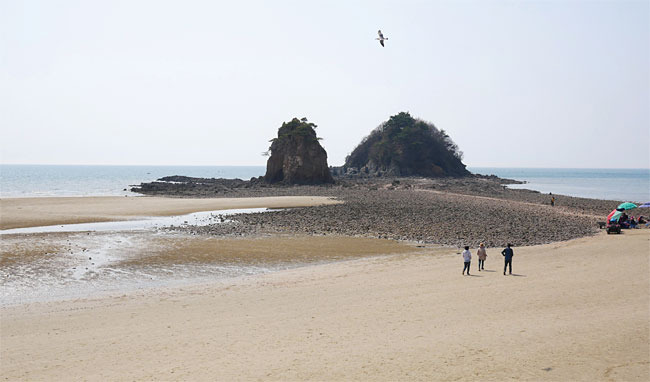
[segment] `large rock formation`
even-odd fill
[[[451,176],[456,177],[471,175],[462,162],[462,153],[448,135],[443,130],[439,130],[432,124],[419,120],[414,119],[409,113],[401,112],[383,123],[361,142],[346,159],[345,168],[348,173],[365,174],[377,176],[415,176],[436,177]]]
[[[300,119],[295,118],[288,122],[283,123],[278,132],[278,137],[271,140],[270,156],[267,162],[267,170],[264,178],[268,183],[305,184],[318,184],[334,182],[327,164],[327,154],[320,144],[314,129],[317,125],[308,122],[306,118]]]

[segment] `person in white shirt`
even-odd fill
[[[470,250],[469,252],[469,246],[465,246],[463,251],[462,254],[464,262],[464,266],[462,274],[464,275],[465,274],[465,270],[467,270],[467,274],[469,277],[470,273],[471,256],[472,257]]]

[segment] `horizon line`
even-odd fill
[[[0,163],[0,166],[8,165],[9,166],[99,166],[143,167],[151,167],[155,166],[160,167],[266,167],[266,164],[247,165],[247,164],[224,165],[220,164],[90,164],[56,163]],[[567,170],[574,169],[578,170],[582,169],[605,170],[650,170],[650,167],[556,167],[534,166],[527,167],[505,166],[468,165],[466,165],[466,168],[489,169],[563,169]],[[329,167],[341,167],[344,165],[335,166],[330,164]]]

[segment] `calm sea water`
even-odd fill
[[[514,179],[527,182],[526,184],[510,185],[511,188],[522,188],[536,190],[542,192],[590,198],[642,202],[650,202],[650,169],[553,169],[531,168],[488,168],[475,167],[467,169],[475,173],[488,175],[493,174],[503,178]]]
[[[128,189],[133,185],[155,180],[164,176],[178,175],[213,178],[234,178],[247,179],[265,174],[265,166],[75,166],[53,165],[2,165],[0,167],[0,197],[7,197],[127,195],[133,195]],[[471,172],[488,175],[492,174],[502,177],[525,181],[526,184],[510,186],[514,188],[527,188],[542,192],[592,198],[645,202],[650,201],[650,169],[561,169],[469,167]]]
[[[78,196],[95,196],[136,195],[128,191],[131,185],[138,185],[143,182],[150,182],[165,176],[180,175],[193,177],[216,178],[238,178],[247,180],[253,177],[264,175],[266,166],[87,166],[65,165],[9,165],[1,164],[0,169],[0,197],[7,197]]]

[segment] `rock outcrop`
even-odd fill
[[[267,162],[267,170],[264,178],[267,183],[301,184],[321,184],[334,182],[327,163],[327,153],[320,144],[314,129],[317,125],[308,122],[306,118],[300,119],[295,118],[289,122],[285,122],[279,129],[277,138],[271,139],[270,156]]]
[[[346,159],[344,175],[377,176],[392,176],[459,177],[472,175],[462,162],[462,153],[458,147],[444,131],[437,129],[434,125],[414,118],[408,113],[403,112],[389,118],[363,140]]]

